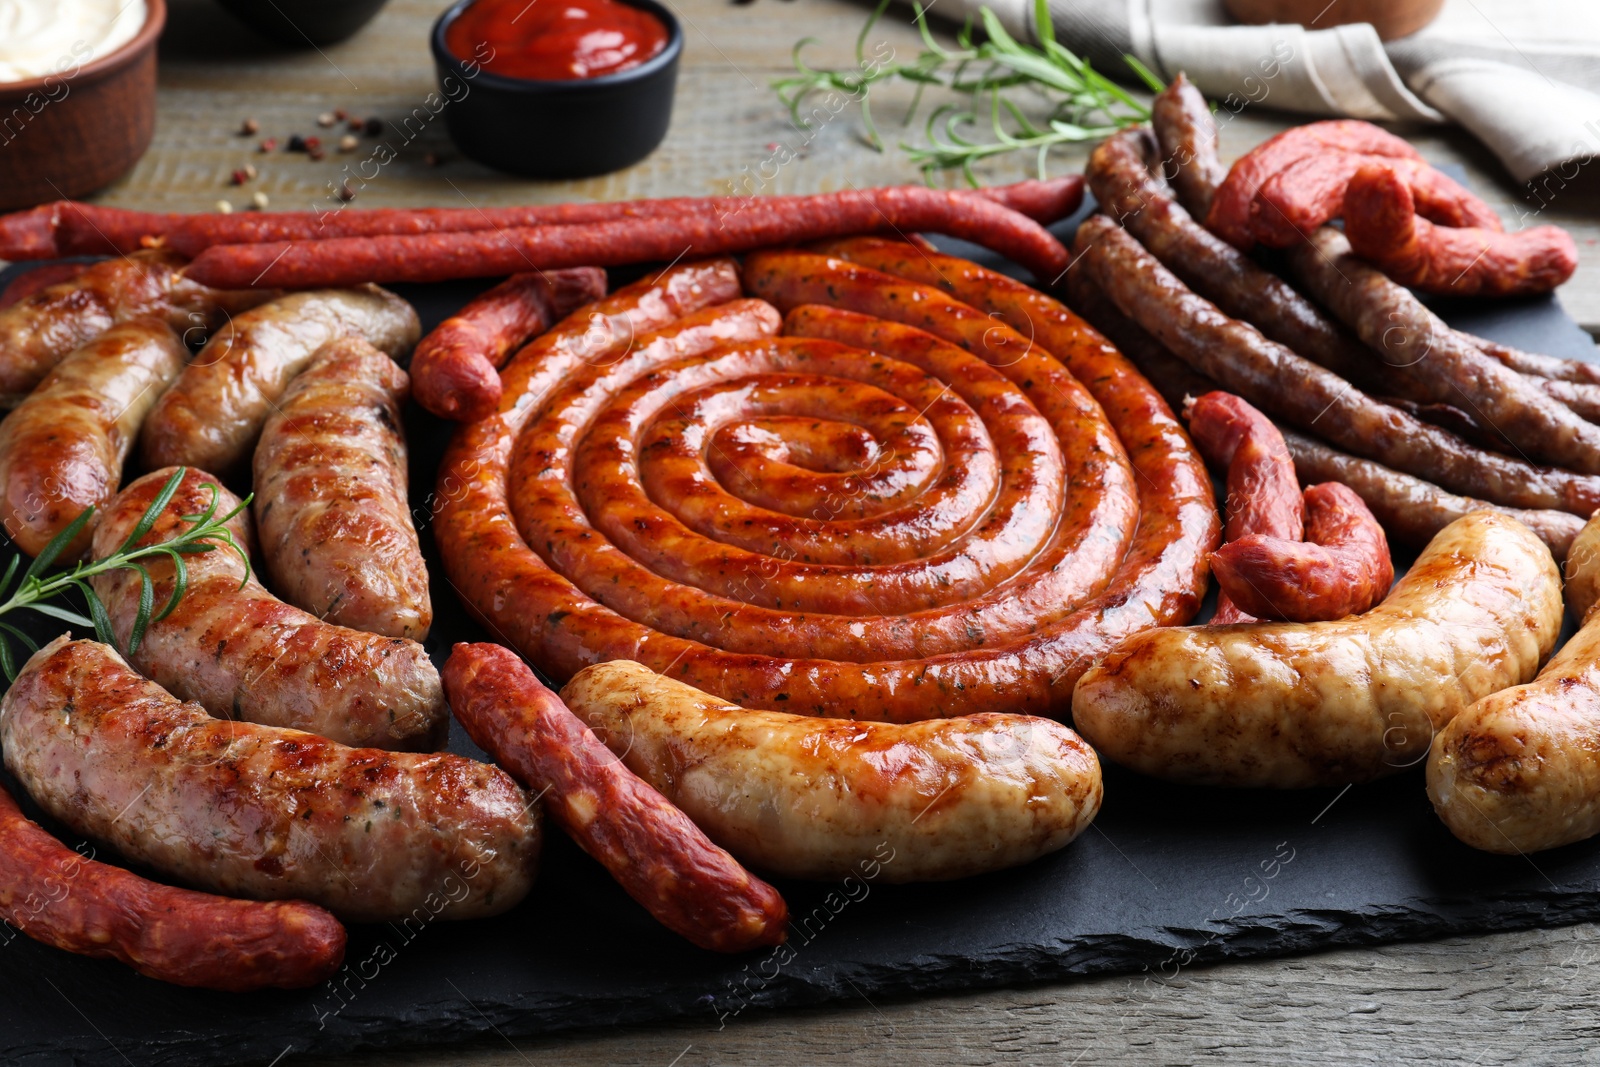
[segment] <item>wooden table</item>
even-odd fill
[[[703,1021],[513,1043],[495,1038],[471,1048],[358,1058],[360,1063],[508,1065],[542,1061],[657,1065],[886,1062],[900,1064],[1091,1063],[1297,1060],[1330,1064],[1421,1061],[1476,1064],[1589,1060],[1600,986],[1600,926],[1584,926],[1332,952],[1307,957],[1196,968],[1149,989],[1141,976],[1114,976],[1043,987],[742,1017],[716,1032]],[[720,0],[673,0],[688,32],[673,130],[650,159],[623,173],[572,184],[510,180],[460,158],[429,106],[435,76],[425,41],[442,0],[397,0],[355,40],[322,50],[287,51],[267,46],[206,0],[175,0],[161,54],[161,115],[154,147],[132,174],[102,197],[106,202],[157,210],[207,210],[224,197],[242,208],[258,190],[277,208],[320,207],[377,142],[315,162],[303,155],[255,153],[258,137],[319,134],[317,115],[336,108],[383,118],[396,159],[358,189],[358,205],[461,205],[694,194],[814,191],[916,178],[899,153],[877,154],[863,143],[854,107],[811,132],[794,128],[768,86],[800,36],[825,38],[813,60],[841,65],[868,8],[847,0],[761,1],[743,8]],[[1576,185],[1562,192],[1540,217],[1576,233],[1585,262],[1560,299],[1591,332],[1600,332],[1600,196]],[[1512,219],[1519,192],[1492,157],[1458,130],[1407,130],[1428,158],[1465,164],[1474,188]],[[1231,158],[1293,120],[1248,110],[1225,127],[1222,150]],[[1027,160],[995,161],[983,174],[994,181],[1027,176]],[[881,34],[905,58],[917,49],[911,29],[895,24]],[[241,189],[228,185],[232,171],[254,163],[261,176]],[[1056,156],[1056,173],[1081,169],[1086,149]],[[247,116],[262,125],[257,139],[236,134]],[[891,139],[899,134],[886,107],[877,113]]]

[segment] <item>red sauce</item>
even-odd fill
[[[648,12],[614,0],[478,0],[463,11],[446,30],[446,44],[451,53],[463,60],[477,60],[489,72],[509,77],[536,80],[571,80],[597,77],[635,68],[661,52],[667,46],[668,32],[662,21]]]

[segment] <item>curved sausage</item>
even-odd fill
[[[606,274],[598,268],[581,267],[571,269],[517,274],[475,298],[429,333],[417,346],[410,364],[414,397],[423,408],[443,418],[466,422],[491,415],[498,407],[501,390],[498,370],[516,349],[582,305],[605,296]]]
[[[1423,216],[1402,176],[1386,165],[1367,165],[1354,172],[1344,195],[1345,232],[1353,252],[1376,266],[1400,284],[1426,292],[1451,295],[1505,297],[1548,293],[1569,279],[1577,268],[1578,254],[1573,237],[1558,226],[1537,226],[1506,234],[1497,228],[1438,226]]]
[[[784,941],[788,909],[776,889],[750,874],[713,842],[683,813],[632,772],[508,649],[491,644],[456,644],[442,674],[452,708],[472,738],[543,800],[545,812],[661,922],[700,947],[723,952],[739,952]]]
[[[187,557],[187,590],[172,614],[150,624],[132,659],[135,666],[165,688],[221,717],[309,731],[342,743],[379,748],[431,750],[439,745],[448,726],[448,711],[437,672],[419,643],[338,627],[277,599],[247,572],[245,562],[232,550],[220,547]],[[203,472],[190,469],[140,545],[169,540],[189,526],[181,517],[205,512],[215,496],[219,515],[238,507],[239,500]],[[174,471],[163,468],[134,481],[106,507],[93,539],[93,555],[102,558],[124,542]],[[142,586],[138,572],[122,569],[95,575],[90,583],[104,604],[119,645],[128,648]],[[168,603],[175,581],[172,563],[164,556],[146,560],[157,607]],[[247,514],[242,513],[229,525],[237,543],[248,547]]]
[[[125,463],[143,421],[164,389],[179,376],[189,352],[167,323],[152,317],[117,324],[57,364],[35,390],[0,423],[0,484],[4,491],[4,528],[22,551],[34,557],[87,508],[101,506],[117,492]],[[58,557],[64,563],[77,559],[89,545],[93,522]]]
[[[1475,848],[1502,854],[1525,854],[1591,838],[1600,831],[1600,641],[1600,623],[1593,609],[1600,572],[1600,521],[1591,519],[1574,543],[1567,562],[1569,604],[1582,626],[1532,682],[1489,695],[1458,715],[1438,736],[1427,763],[1427,789],[1436,811],[1454,836]]]
[[[141,437],[141,459],[147,468],[181,465],[227,474],[247,468],[250,452],[265,420],[290,383],[322,345],[346,335],[356,335],[397,359],[408,354],[420,335],[417,314],[406,301],[373,285],[359,289],[307,292],[283,297],[234,318],[212,338],[159,401],[147,420]]]
[[[742,708],[625,660],[588,667],[562,688],[562,700],[634,771],[685,811],[711,838],[756,867],[795,878],[836,879],[851,875],[892,883],[954,879],[1026,863],[1065,846],[1086,828],[1098,811],[1103,793],[1096,754],[1070,730],[1054,721],[1019,715],[988,714],[912,724],[856,723]]]
[[[1507,506],[1562,509],[1585,515],[1600,506],[1600,478],[1564,470],[1538,467],[1506,456],[1475,449],[1450,434],[1376,401],[1334,374],[1264,337],[1250,325],[1230,318],[1190,290],[1110,219],[1094,216],[1080,226],[1074,246],[1082,253],[1074,269],[1084,268],[1117,307],[1179,357],[1261,409],[1301,429],[1311,429],[1341,447],[1454,489]],[[1572,442],[1600,434],[1600,429],[1562,408],[1564,416],[1588,428]],[[1359,261],[1347,255],[1341,269],[1354,278]],[[1480,355],[1479,359],[1525,384],[1527,380]],[[1371,267],[1360,267],[1392,284]],[[1597,450],[1590,463],[1600,463]]]
[[[347,932],[324,908],[298,901],[257,903],[161,885],[68,848],[24,815],[11,795],[0,787],[0,919],[35,940],[78,955],[119,960],[145,976],[182,986],[242,992],[268,988],[303,988],[327,980],[344,960]]]
[[[1209,211],[1212,199],[1227,174],[1218,157],[1218,131],[1210,109],[1201,92],[1180,71],[1153,100],[1151,107],[1151,127],[1159,142],[1164,176],[1173,185],[1184,208],[1195,217],[1204,218]]]
[[[1161,629],[1131,637],[1081,678],[1075,698],[1074,721],[1087,740],[1108,758],[1151,776],[1195,784],[1292,788],[1368,781],[1424,760],[1438,730],[1480,697],[1531,679],[1557,640],[1562,614],[1559,574],[1547,548],[1527,527],[1503,515],[1478,511],[1454,522],[1434,538],[1382,604],[1364,615],[1328,622]]]
[[[0,747],[7,767],[49,815],[135,861],[199,887],[239,897],[307,900],[353,922],[476,918],[505,912],[524,897],[531,886],[540,842],[538,812],[505,772],[460,756],[393,753],[348,747],[299,731],[211,718],[198,704],[184,703],[131,669],[111,647],[88,640],[53,644],[31,658],[0,704]]]
[[[149,316],[162,318],[187,337],[202,334],[220,320],[258,305],[275,294],[259,290],[220,292],[197,284],[180,273],[185,260],[169,252],[148,251],[95,263],[72,278],[44,288],[0,312],[0,402],[12,404],[31,391],[62,358],[80,348],[118,322]]]
[[[254,456],[254,512],[263,555],[274,584],[288,601],[330,623],[393,638],[425,639],[433,617],[427,571],[409,508],[407,450],[401,426],[401,408],[408,389],[407,373],[362,339],[347,337],[321,347],[308,367],[295,378],[264,426]]]

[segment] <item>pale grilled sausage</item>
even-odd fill
[[[276,410],[268,417],[254,455],[254,509],[262,550],[274,586],[288,601],[331,623],[396,638],[425,639],[432,620],[428,577],[408,505],[407,451],[401,424],[401,406],[408,392],[407,373],[361,338],[349,337],[328,343],[293,382]]]
[[[1386,599],[1368,614],[1330,622],[1158,629],[1127,640],[1081,678],[1074,695],[1074,722],[1100,754],[1143,773],[1186,783],[1289,788],[1336,785],[1370,780],[1421,762],[1439,729],[1479,698],[1531,679],[1555,643],[1562,617],[1559,575],[1549,551],[1526,525],[1486,510],[1469,514],[1441,530]]]
[[[989,713],[909,724],[853,722],[741,708],[627,660],[586,667],[563,688],[561,698],[631,769],[689,815],[716,842],[755,867],[798,878],[833,879],[860,872],[862,862],[882,864],[877,879],[886,882],[947,880],[1018,865],[1063,847],[1087,827],[1099,808],[1103,790],[1097,756],[1075,733],[1056,722],[1029,716]]]
[[[421,333],[416,312],[403,299],[374,286],[353,289],[312,291],[284,297],[236,317],[215,335],[161,399],[147,421],[141,438],[141,456],[146,468],[185,465],[228,475],[248,466],[249,455],[264,422],[291,382],[323,344],[343,336],[355,334],[397,359],[409,353]]]
[[[460,756],[404,754],[346,747],[304,732],[215,719],[197,704],[182,702],[131,669],[111,647],[92,641],[55,642],[32,657],[0,704],[0,742],[6,765],[43,809],[78,833],[110,845],[125,857],[209,891],[255,899],[305,899],[352,921],[466,919],[501,913],[515,905],[531,888],[540,844],[539,821],[531,802],[504,771]]]
[[[244,562],[232,550],[221,548],[187,557],[188,589],[172,615],[151,624],[132,658],[137,668],[180,697],[198,702],[214,715],[312,732],[342,743],[386,749],[428,750],[437,747],[447,729],[448,711],[438,674],[420,643],[338,627],[279,600],[246,572]],[[173,472],[164,468],[134,481],[106,507],[93,543],[94,557],[101,558],[123,543]],[[99,574],[90,581],[106,608],[120,646],[128,647],[142,585],[136,572],[124,569]],[[211,499],[213,476],[191,469],[141,544],[169,540],[188,526],[180,517],[204,512]],[[155,604],[166,604],[174,584],[172,564],[163,556],[145,561],[153,582]],[[241,513],[230,526],[238,543],[248,545],[247,514]],[[226,514],[240,502],[225,489],[217,488],[219,514]]]

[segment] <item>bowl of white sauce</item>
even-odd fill
[[[13,210],[57,199],[81,197],[109,185],[129,171],[149,147],[154,128],[156,104],[156,43],[166,20],[165,0],[0,0],[0,210]]]

